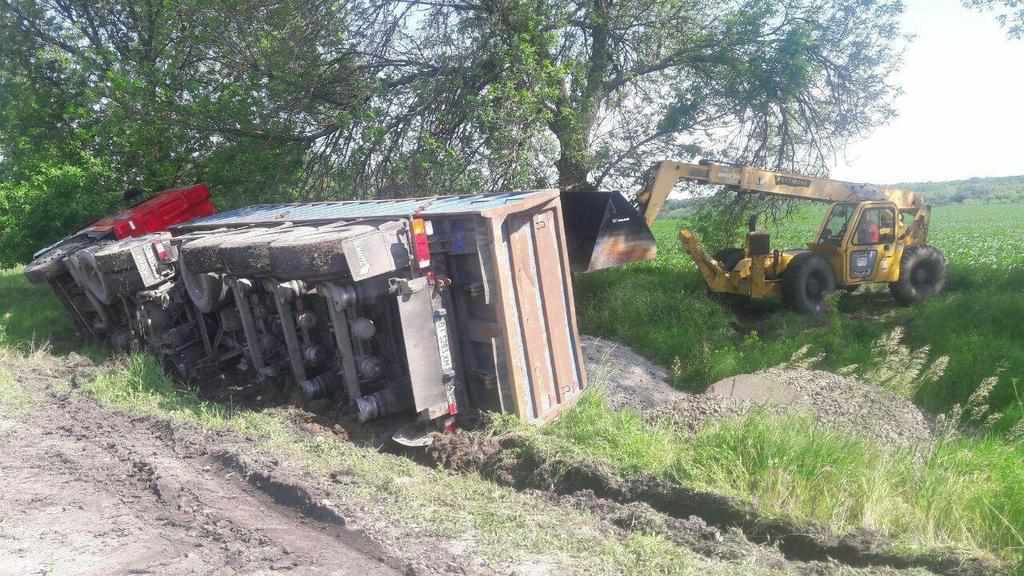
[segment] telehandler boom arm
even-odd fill
[[[924,206],[924,199],[920,194],[899,189],[820,178],[814,178],[759,169],[752,167],[723,165],[706,162],[695,164],[671,161],[661,161],[654,166],[649,180],[637,196],[638,206],[648,226],[652,225],[676,183],[681,180],[714,185],[721,185],[736,191],[746,193],[760,193],[789,198],[833,203],[873,200],[884,200],[893,202],[900,211],[917,211]]]

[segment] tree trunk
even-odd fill
[[[608,31],[609,11],[609,0],[591,0],[586,14],[592,31],[591,50],[585,75],[577,80],[584,82],[573,98],[564,89],[558,106],[559,116],[555,132],[559,140],[561,154],[557,164],[559,172],[559,187],[564,192],[594,190],[594,186],[588,179],[591,168],[590,135],[596,121],[598,111],[605,97],[606,91],[605,81],[611,62]]]
[[[562,133],[558,134],[560,146],[560,156],[557,162],[559,177],[559,188],[564,192],[587,191],[594,187],[588,180],[589,170],[589,158],[586,133],[583,128],[568,128],[568,134]]]

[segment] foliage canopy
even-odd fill
[[[891,74],[901,61],[900,0],[350,0],[142,0],[0,0],[0,233],[4,265],[25,260],[32,250],[111,208],[123,191],[134,186],[150,192],[199,180],[210,182],[221,207],[272,199],[394,196],[560,185],[566,189],[634,186],[653,159],[701,156],[820,173],[837,149],[893,116]],[[55,225],[29,229],[25,223],[42,218]],[[61,187],[51,183],[53,173],[65,174]]]

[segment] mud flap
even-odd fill
[[[394,280],[412,391],[412,400],[417,413],[429,409],[431,419],[446,412],[450,402],[446,381],[454,375],[445,315],[432,307],[432,289],[424,276],[408,281]]]
[[[655,240],[642,215],[618,192],[569,192],[561,195],[571,267],[574,272],[589,272],[622,265],[632,262],[654,259],[656,252]]]

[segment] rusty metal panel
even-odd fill
[[[510,254],[509,265],[513,273],[513,290],[520,312],[519,323],[523,338],[530,381],[530,399],[533,403],[533,412],[542,418],[555,404],[555,386],[551,358],[551,349],[539,279],[539,266],[544,264],[543,258],[534,253],[534,239],[532,233],[532,218],[528,215],[516,215],[508,219]]]
[[[554,397],[552,404],[561,404],[563,398],[579,388],[575,350],[569,319],[568,308],[571,304],[567,299],[566,284],[571,283],[571,279],[565,276],[558,260],[549,258],[542,261],[538,268],[545,319],[550,336],[549,342],[551,358],[555,368],[557,386],[553,387]],[[533,216],[533,232],[538,254],[558,255],[559,251],[555,217],[553,211],[548,210]]]
[[[492,295],[499,312],[499,320],[505,334],[500,340],[502,354],[500,358],[502,365],[498,376],[504,383],[504,387],[511,390],[514,404],[513,410],[522,419],[531,421],[537,418],[527,366],[526,354],[524,348],[524,337],[517,300],[515,295],[509,242],[503,218],[496,218],[491,223],[493,230],[491,248],[494,254],[490,260],[495,270],[494,278],[497,289]],[[504,399],[507,405],[510,399]]]
[[[499,309],[499,319],[505,333],[505,338],[494,339],[502,353],[498,378],[510,381],[515,403],[514,410],[524,420],[542,422],[554,418],[575,401],[586,382],[578,341],[569,264],[559,202],[556,195],[549,201],[520,212],[513,212],[492,221],[492,255],[495,302]]]

